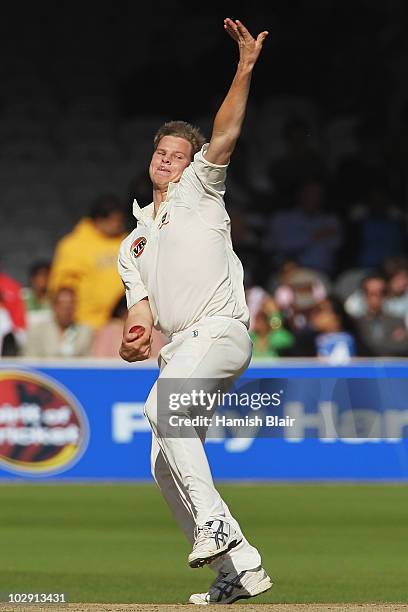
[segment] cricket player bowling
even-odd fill
[[[138,226],[122,243],[119,255],[119,271],[125,286],[128,308],[120,354],[129,363],[149,358],[153,325],[171,339],[159,356],[160,374],[158,380],[225,379],[232,383],[247,367],[251,359],[252,345],[248,334],[249,316],[244,294],[242,265],[232,248],[229,217],[225,208],[224,198],[227,167],[241,131],[246,108],[252,74],[268,32],[263,30],[255,40],[241,21],[227,18],[224,22],[224,29],[239,46],[239,62],[231,86],[215,118],[210,142],[206,143],[199,130],[182,121],[173,121],[162,126],[156,135],[149,172],[153,187],[153,202],[142,209],[134,202],[134,213]],[[193,546],[187,561],[192,569],[208,564],[217,574],[207,593],[190,595],[190,604],[224,604],[255,596],[268,590],[273,584],[262,566],[260,554],[247,540],[214,485],[203,444],[204,436],[192,427],[189,436],[167,436],[163,433],[158,406],[156,381],[146,402],[145,412],[152,429],[151,467],[154,478],[180,526]]]

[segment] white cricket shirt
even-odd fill
[[[230,229],[230,219],[226,211],[223,197],[225,192],[226,165],[216,165],[204,159],[207,143],[184,171],[179,182],[169,184],[166,200],[161,205],[154,220],[152,203],[141,210],[135,199],[132,211],[138,222],[137,227],[122,243],[119,254],[118,268],[125,286],[128,308],[147,296],[154,319],[154,325],[168,336],[193,325],[203,318],[217,315],[241,320],[248,328],[249,314],[244,295],[242,265],[232,247]]]

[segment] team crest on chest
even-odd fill
[[[132,243],[131,249],[131,253],[132,253],[134,257],[138,258],[143,252],[147,243],[147,239],[143,236],[138,238]]]
[[[162,216],[158,229],[160,229],[165,225],[169,223],[168,214],[167,212],[162,215]]]

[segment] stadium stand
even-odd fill
[[[208,135],[214,110],[225,87],[223,79],[203,69],[198,80],[193,66],[218,58],[221,77],[225,68],[219,43],[206,37],[206,28],[212,20],[210,7],[204,19],[186,8],[183,31],[191,44],[191,54],[176,48],[179,73],[164,89],[162,99],[152,96],[148,72],[159,64],[165,47],[161,42],[171,11],[165,4],[154,18],[156,31],[139,31],[136,42],[133,25],[138,20],[137,6],[114,7],[106,0],[99,3],[97,12],[91,6],[72,7],[66,20],[57,19],[55,5],[48,0],[20,16],[18,8],[10,7],[11,20],[2,30],[0,121],[0,202],[4,221],[0,228],[0,257],[3,270],[24,285],[32,261],[52,260],[56,244],[85,215],[91,202],[102,193],[113,192],[129,206],[132,195],[148,198],[141,173],[148,165],[155,129],[178,107],[184,119],[200,124]],[[360,67],[345,48],[340,58],[329,19],[326,34],[334,39],[326,48],[326,65],[321,64],[307,29],[292,23],[290,29],[277,7],[276,20],[282,25],[271,55],[259,66],[260,76],[250,104],[241,146],[230,166],[231,188],[228,203],[235,228],[236,248],[244,263],[247,279],[263,277],[258,285],[268,289],[277,271],[276,251],[267,234],[273,216],[293,207],[296,178],[325,180],[329,213],[339,218],[339,246],[332,266],[319,266],[330,273],[336,295],[344,301],[356,289],[369,266],[362,250],[363,238],[386,255],[403,258],[407,252],[407,195],[406,152],[408,99],[404,80],[398,78],[408,65],[399,24],[402,5],[392,7],[380,26],[375,11],[367,17],[375,28],[392,29],[394,47],[385,45],[380,37],[352,41],[363,53],[383,54],[379,69],[388,87],[386,95],[372,96],[378,75],[366,70],[367,88],[357,86]],[[383,248],[381,232],[373,238],[373,230],[382,224],[373,213],[369,196],[374,177],[379,178],[384,206],[383,217],[390,228],[388,238],[393,247]],[[299,2],[299,9],[307,23],[320,8]],[[282,173],[290,169],[292,182],[282,187]],[[305,63],[299,66],[296,52],[302,47]],[[280,69],[276,57],[284,58],[285,72]],[[398,67],[394,61],[396,48],[401,50]],[[330,76],[338,65],[337,82]],[[153,15],[154,7],[145,7],[145,12]],[[179,90],[188,83],[186,94]],[[203,99],[210,86],[215,88]],[[82,28],[74,27],[79,18]],[[175,95],[181,98],[175,107]]]

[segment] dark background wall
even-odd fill
[[[180,118],[199,123],[209,136],[213,115],[233,75],[237,57],[233,42],[223,33],[222,20],[227,15],[241,18],[255,34],[266,27],[271,33],[254,76],[247,121],[236,166],[250,168],[248,182],[257,195],[239,204],[242,211],[258,208],[266,216],[283,204],[270,178],[269,165],[284,152],[282,129],[289,116],[301,116],[308,124],[308,138],[327,164],[331,191],[330,205],[344,215],[361,194],[360,176],[382,176],[390,199],[405,219],[407,194],[408,48],[406,33],[408,5],[402,0],[301,0],[261,2],[138,2],[103,0],[97,2],[20,2],[3,5],[0,26],[0,203],[4,217],[0,229],[2,265],[24,282],[26,266],[33,257],[51,257],[55,243],[87,209],[92,198],[102,191],[116,191],[127,203],[136,190],[148,197],[143,171],[149,159],[152,135],[162,120]],[[360,165],[351,169],[358,178],[341,175],[343,159],[357,155]]]

